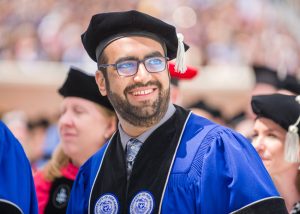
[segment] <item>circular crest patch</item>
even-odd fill
[[[148,214],[152,213],[154,206],[154,199],[151,193],[150,192],[142,191],[143,192],[139,192],[133,199],[130,205],[130,213],[139,214]]]
[[[56,190],[55,190],[53,195],[52,200],[54,207],[59,208],[57,209],[65,208],[67,205],[70,194],[70,187],[68,185],[64,184],[60,185],[59,185]]]
[[[110,194],[105,194],[100,197],[96,203],[94,210],[94,213],[97,214],[114,214],[118,213],[118,203],[117,199],[114,195]]]

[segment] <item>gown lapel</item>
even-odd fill
[[[90,201],[91,201],[89,209],[95,213],[101,210],[106,209],[111,211],[114,210],[118,213],[158,213],[166,184],[170,173],[185,123],[189,115],[189,112],[180,107],[176,106],[176,110],[172,117],[163,124],[152,133],[143,144],[139,152],[136,157],[130,178],[127,182],[125,154],[121,144],[120,136],[118,131],[114,136],[109,144],[102,161],[101,167],[92,190]]]

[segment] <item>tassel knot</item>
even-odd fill
[[[294,125],[290,125],[289,128],[289,130],[287,131],[294,133],[296,133],[296,135],[298,131],[298,127]]]
[[[183,42],[184,38],[183,34],[179,33],[178,32],[177,37],[179,42]]]
[[[300,105],[300,95],[299,95],[297,97],[296,95],[296,100]]]

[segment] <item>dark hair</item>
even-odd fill
[[[298,169],[296,180],[296,186],[299,193],[300,191],[300,172]]]
[[[108,62],[108,58],[104,51],[103,51],[101,55],[99,57],[99,61],[98,59],[97,66],[99,71],[102,72],[104,79],[106,83],[106,88],[108,91],[110,87],[107,74],[107,67],[103,67],[99,68],[99,65],[103,64],[107,64]]]
[[[100,67],[99,69],[99,65],[103,64],[107,64],[108,62],[108,58],[107,56],[103,51],[101,55],[100,55],[98,60],[97,63],[98,70],[100,70],[103,74],[106,81],[107,79],[107,68],[105,67]]]

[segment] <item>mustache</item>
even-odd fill
[[[162,88],[162,84],[158,81],[150,81],[145,84],[139,82],[135,84],[128,86],[124,89],[124,93],[125,95],[130,91],[136,88],[141,87],[153,86],[157,86],[160,90]]]

